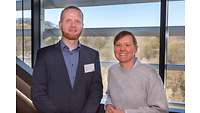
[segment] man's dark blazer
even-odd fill
[[[90,48],[83,45],[81,45],[80,49],[78,65],[76,75],[75,83],[73,89],[71,86],[69,77],[60,45],[60,41],[59,43],[38,50],[35,64],[33,72],[32,86],[31,90],[32,98],[34,104],[39,111],[43,113],[95,113],[100,103],[101,97],[102,99],[103,90],[101,74],[99,57],[99,53],[93,49]],[[88,64],[94,64],[95,70],[90,72],[85,72],[84,65]]]

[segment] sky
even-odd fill
[[[159,2],[155,2],[153,3],[146,3],[132,4],[114,5],[98,6],[84,7],[80,7],[84,14],[84,28],[96,28],[117,27],[136,27],[155,26],[159,26],[160,24],[160,4]],[[169,26],[184,26],[185,24],[185,1],[172,1],[168,3],[170,4],[169,5],[168,22]],[[49,21],[55,24],[56,25],[58,25],[60,14],[60,13],[63,8],[58,8],[60,9],[45,9],[45,17],[44,15],[45,21]],[[25,11],[24,17],[30,17],[31,14],[30,11]],[[17,12],[16,17],[20,17],[21,12]]]

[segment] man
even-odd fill
[[[46,47],[38,50],[35,64],[33,73],[32,86],[32,99],[34,104],[39,111],[43,113],[95,113],[100,103],[102,96],[102,81],[100,68],[99,53],[96,51],[79,43],[79,37],[82,31],[83,27],[83,14],[80,9],[74,6],[69,6],[62,11],[60,18],[59,26],[62,33],[62,38],[57,44]]]

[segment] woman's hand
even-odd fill
[[[112,108],[112,113],[125,113],[119,108],[114,108],[113,110]]]
[[[110,104],[106,105],[106,113],[124,113],[120,108],[116,108],[116,107]]]
[[[106,107],[106,113],[113,113],[113,111],[115,107],[111,104],[107,104]]]

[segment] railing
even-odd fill
[[[16,58],[16,76],[17,74],[16,79],[16,102],[17,112],[22,113],[38,113],[37,109],[34,106],[31,100],[31,86],[32,72],[32,68],[31,68],[22,61],[20,59]]]
[[[18,58],[16,58],[16,75],[18,76],[23,80],[29,85],[31,85],[31,78],[33,70],[32,68],[31,68],[26,64]]]

